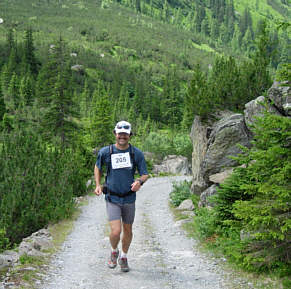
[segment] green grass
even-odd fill
[[[1,14],[5,22],[0,28],[0,39],[5,40],[5,27],[14,26],[19,32],[19,38],[21,38],[21,34],[24,29],[29,26],[33,26],[35,40],[36,44],[47,45],[54,40],[60,35],[77,49],[83,49],[93,51],[96,53],[106,53],[108,48],[111,49],[116,46],[120,47],[120,51],[114,51],[122,57],[124,51],[136,51],[136,56],[144,57],[148,49],[155,51],[149,54],[151,60],[161,58],[173,63],[177,63],[176,55],[185,48],[186,42],[184,41],[191,37],[191,33],[178,30],[174,27],[168,24],[164,24],[145,16],[137,16],[134,11],[128,9],[112,3],[109,9],[101,9],[97,3],[91,0],[83,1],[81,6],[71,1],[62,1],[67,8],[57,5],[55,1],[51,0],[48,6],[45,1],[38,5],[36,0],[16,1],[10,1],[4,0],[0,6]],[[212,57],[209,54],[192,48],[187,51],[189,59],[208,59]],[[104,31],[108,32],[108,37],[105,41],[100,40]],[[103,45],[107,43],[107,47]]]
[[[275,26],[277,20],[282,20],[286,19],[290,21],[291,9],[289,5],[289,7],[285,5],[281,4],[279,4],[279,5],[284,7],[289,14],[288,18],[287,15],[283,15],[271,6],[267,4],[267,0],[235,0],[234,3],[235,10],[239,12],[240,15],[242,15],[245,8],[245,7],[249,7],[251,13],[253,18],[253,24],[256,25],[259,20],[265,18],[269,19],[271,23],[272,26]],[[272,0],[273,3],[278,3],[281,1],[277,0]]]

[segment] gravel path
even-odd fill
[[[83,207],[82,213],[76,222],[73,230],[64,243],[61,251],[55,256],[50,265],[46,277],[37,286],[42,289],[119,289],[123,288],[132,289],[150,289],[166,288],[200,289],[241,288],[227,285],[226,278],[227,274],[221,270],[216,260],[205,256],[195,249],[195,240],[187,238],[177,222],[175,222],[168,206],[169,193],[172,188],[172,181],[177,181],[185,179],[185,177],[167,177],[163,178],[153,178],[148,181],[137,194],[137,206],[133,241],[128,256],[129,264],[131,268],[130,273],[122,273],[119,268],[109,269],[106,265],[110,250],[108,235],[109,229],[106,217],[104,197],[89,197],[89,204]],[[242,288],[251,288],[247,286]]]

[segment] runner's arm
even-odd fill
[[[95,164],[94,171],[94,175],[96,187],[94,191],[94,193],[98,196],[102,194],[102,193],[101,180],[102,173],[96,165]]]
[[[143,175],[141,176],[132,183],[131,188],[132,191],[138,191],[141,187],[143,184],[144,183],[146,182],[149,176],[147,175]]]

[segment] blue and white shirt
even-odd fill
[[[130,152],[130,148],[123,150],[118,150],[114,144],[111,157],[110,154],[110,146],[103,147],[99,150],[97,158],[96,165],[101,172],[102,170],[102,166],[105,164],[109,172],[107,176],[107,185],[110,190],[119,194],[125,194],[131,190],[131,185],[134,181],[134,175],[133,160],[131,160]],[[143,154],[137,147],[131,146],[134,153],[135,165],[137,170],[140,175],[148,175],[145,159]],[[122,204],[127,203],[131,203],[135,202],[136,198],[136,192],[124,197],[120,197],[115,195],[110,195],[111,202],[116,203]],[[108,195],[105,195],[106,200],[108,200]]]

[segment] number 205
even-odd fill
[[[126,157],[118,157],[120,158],[116,158],[116,163],[119,163],[126,162]]]

